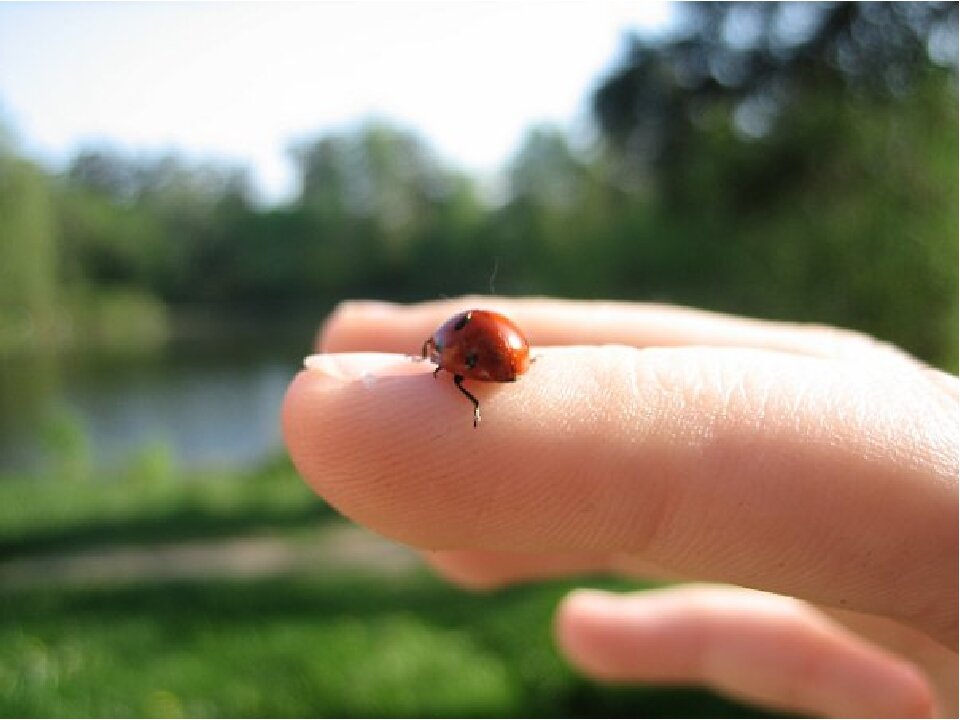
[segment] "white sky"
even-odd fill
[[[261,191],[269,200],[285,199],[293,190],[294,178],[286,152],[292,140],[319,135],[373,115],[417,130],[447,161],[482,176],[495,172],[517,147],[526,127],[547,120],[569,128],[586,116],[589,90],[620,55],[625,31],[662,32],[673,14],[666,2],[393,2],[237,3],[0,3],[0,122],[12,130],[23,151],[54,165],[62,163],[79,145],[102,141],[125,150],[156,151],[173,148],[196,156],[226,158],[251,167]]]

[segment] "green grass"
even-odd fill
[[[120,476],[73,480],[27,477],[0,477],[0,559],[107,545],[153,543],[174,540],[199,539],[301,527],[336,514],[303,484],[287,459],[281,458],[248,473],[207,472],[183,475],[153,467],[163,461],[136,463]]]
[[[548,584],[483,595],[461,593],[429,577],[418,575],[402,580],[353,576],[298,578],[239,583],[218,582],[149,586],[125,589],[0,594],[0,712],[5,716],[321,716],[622,716],[741,716],[750,711],[701,692],[601,688],[573,675],[554,652],[549,629],[552,611],[567,585]]]
[[[483,594],[462,593],[423,571],[380,577],[371,570],[344,572],[318,567],[314,573],[242,581],[219,579],[81,588],[54,584],[46,589],[0,589],[0,716],[360,716],[745,716],[754,712],[701,691],[601,687],[574,674],[555,653],[550,628],[555,605],[573,583],[546,583]],[[279,460],[250,473],[189,475],[133,469],[124,476],[95,480],[58,481],[32,478],[0,479],[0,560],[115,545],[164,543],[187,539],[279,533],[289,536],[337,518],[300,482],[287,461]]]

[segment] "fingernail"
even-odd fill
[[[304,365],[308,370],[325,374],[329,377],[341,380],[358,380],[373,379],[377,377],[418,374],[431,370],[432,366],[427,363],[418,362],[416,358],[397,354],[356,352],[358,353],[332,353],[311,355],[305,358]]]

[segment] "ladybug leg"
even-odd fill
[[[459,390],[474,404],[474,419],[473,423],[475,428],[477,427],[481,419],[479,402],[462,384],[465,376],[459,375],[454,375],[454,381]]]
[[[438,365],[433,372],[434,379],[435,378],[436,378],[441,370],[443,368],[442,367]]]

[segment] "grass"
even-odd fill
[[[280,458],[248,473],[209,472],[184,475],[167,470],[148,469],[139,462],[120,476],[66,481],[42,477],[0,477],[0,559],[107,545],[155,543],[176,540],[212,538],[299,527],[336,515],[299,480],[287,458]],[[146,464],[162,465],[162,460]]]
[[[218,579],[85,588],[61,586],[29,590],[0,589],[0,716],[236,716],[241,717],[334,716],[357,717],[408,716],[639,716],[663,717],[746,716],[754,712],[707,693],[686,689],[603,688],[574,674],[555,652],[550,630],[554,607],[574,583],[544,583],[483,594],[466,593],[446,585],[422,570],[387,577],[359,570],[347,572],[318,568],[314,572],[243,581]],[[21,477],[0,481],[0,545],[6,558],[130,543],[143,544],[269,531],[286,533],[339,519],[305,488],[286,461],[277,461],[251,473],[180,476],[160,472],[68,483]],[[592,585],[623,588],[606,580]]]
[[[62,592],[22,593],[0,596],[0,709],[4,716],[591,716],[742,716],[750,711],[701,692],[601,688],[573,675],[554,652],[549,631],[551,612],[568,585],[549,584],[482,595],[464,594],[419,574],[402,580],[349,576],[286,579],[239,583],[217,582]]]

